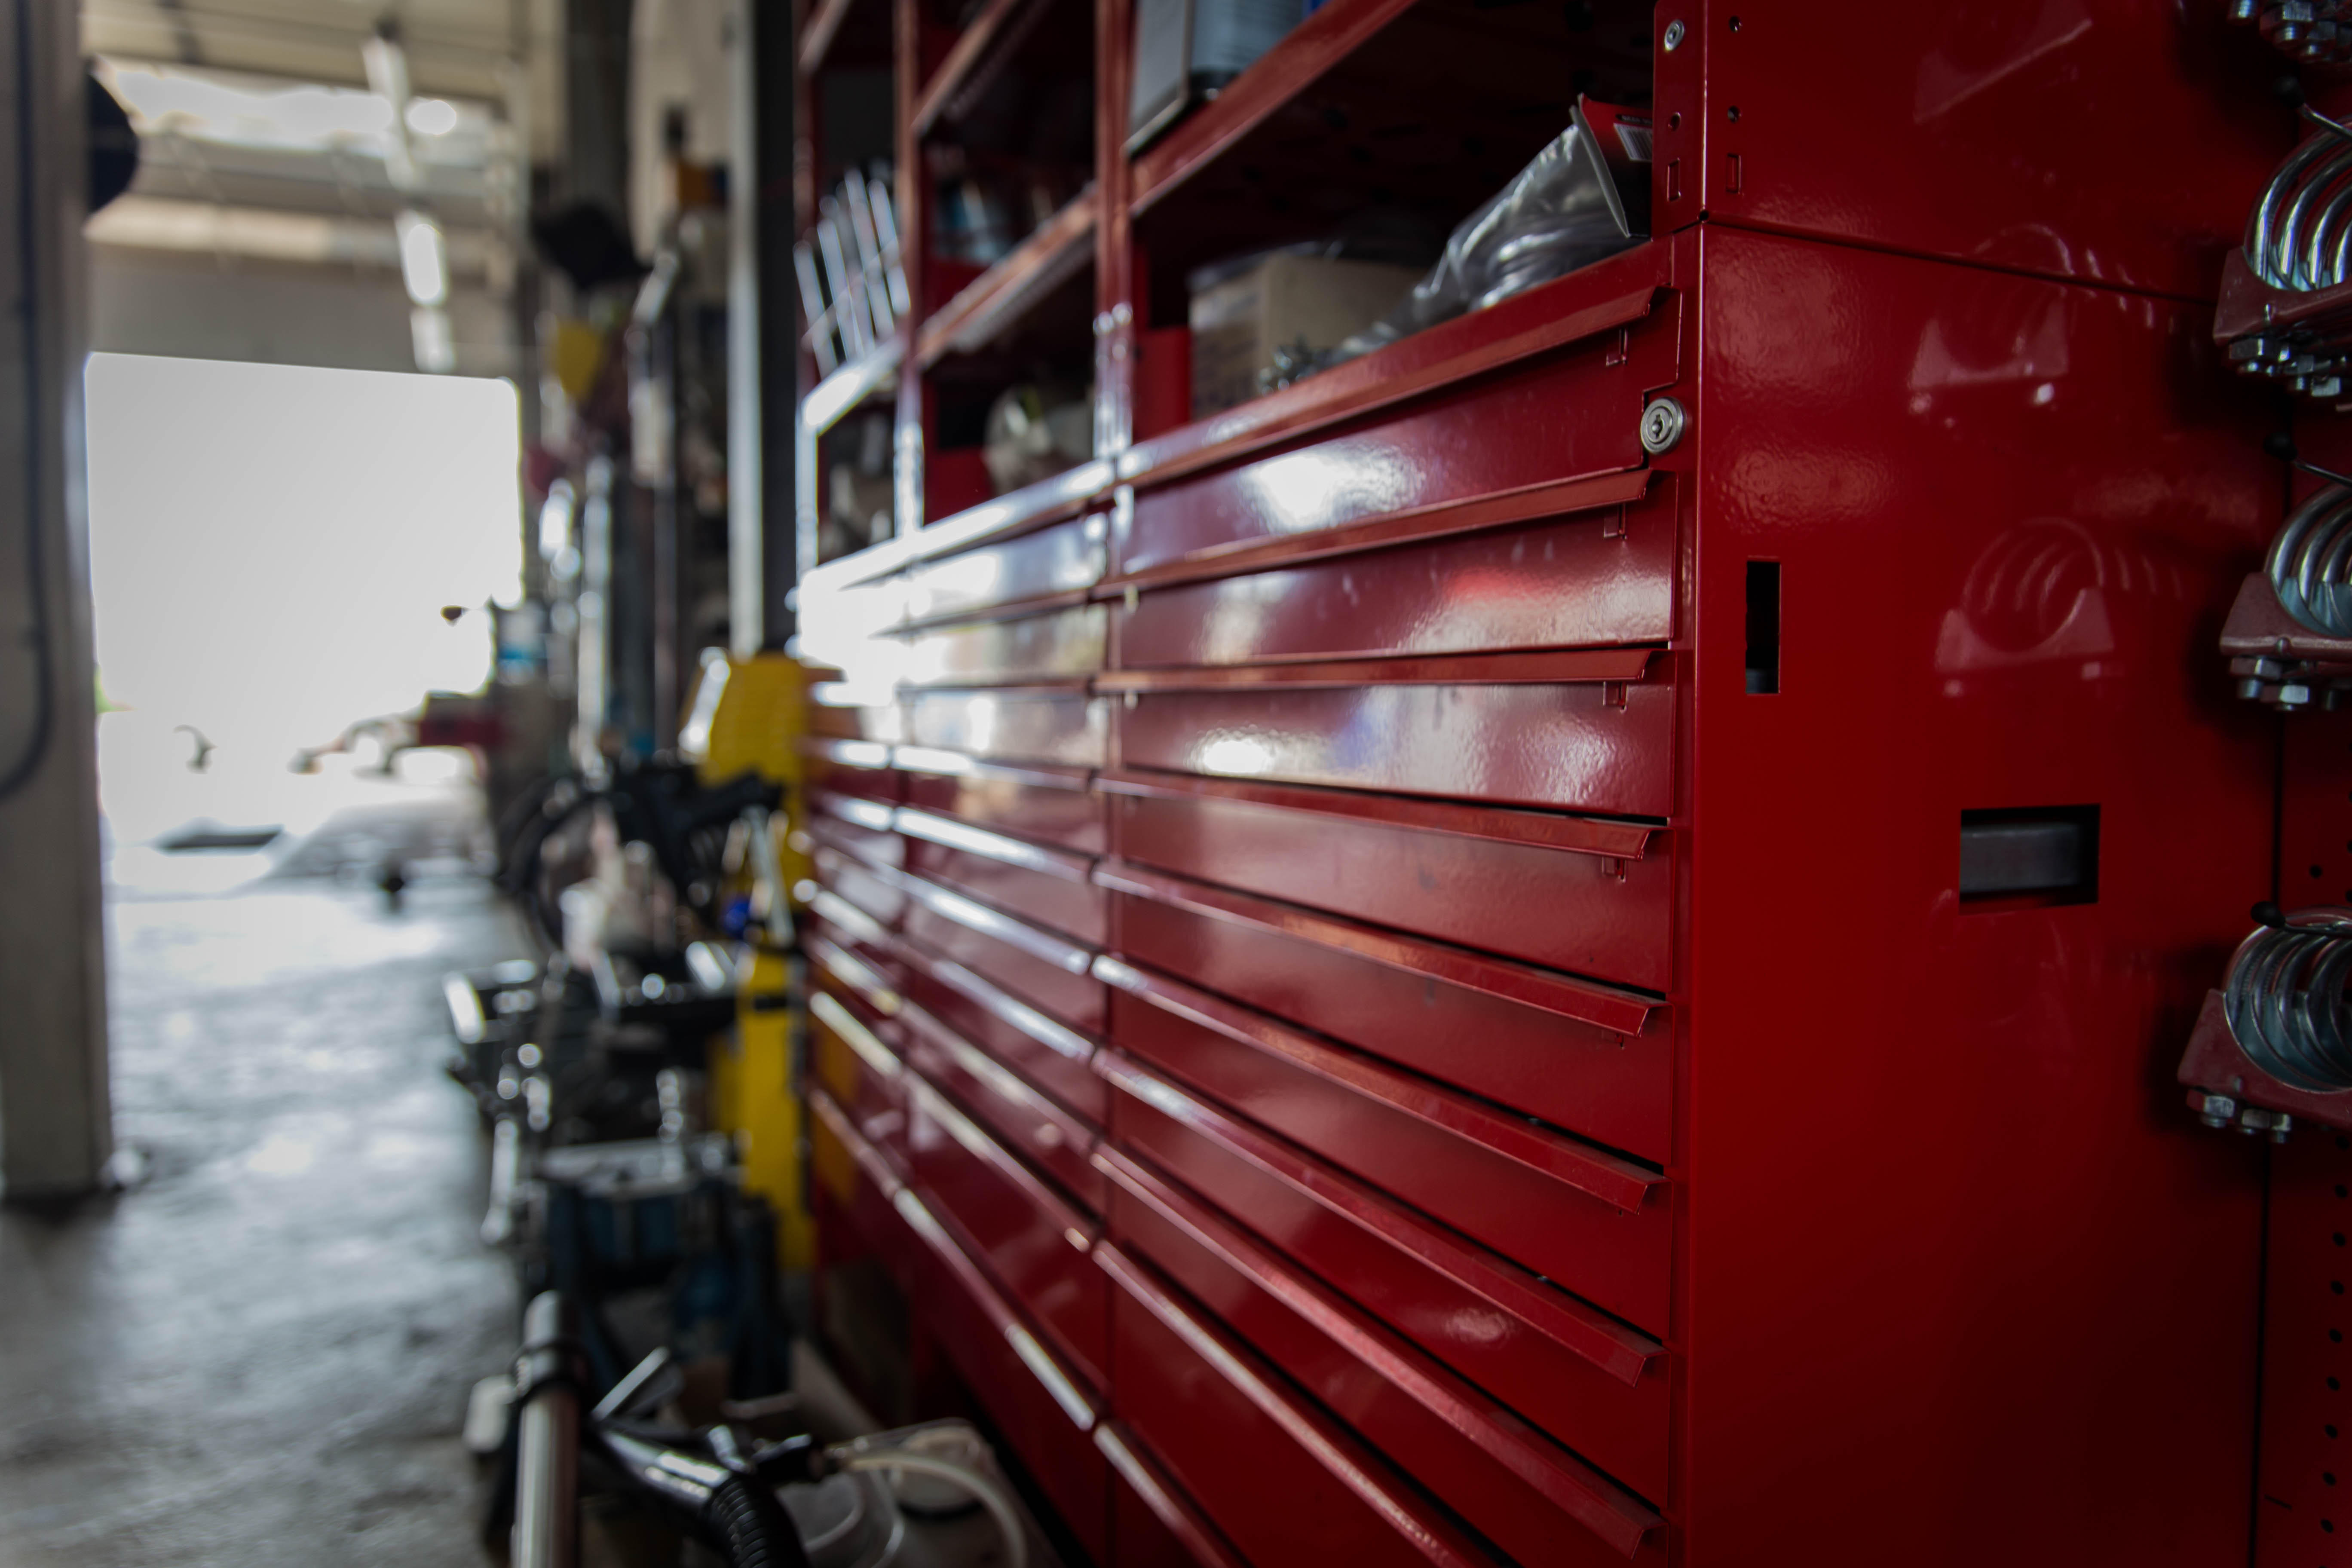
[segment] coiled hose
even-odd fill
[[[723,1552],[731,1568],[809,1568],[796,1529],[772,1488],[752,1478],[734,1474],[713,1489],[703,1509],[703,1523],[714,1544]]]
[[[2232,1037],[2254,1064],[2284,1083],[2313,1093],[2352,1089],[2352,997],[2347,997],[2347,981],[2352,981],[2352,908],[2317,908],[2284,915],[2264,905],[2255,911],[2265,922],[2242,942],[2231,962],[2224,994],[2226,1017]]]

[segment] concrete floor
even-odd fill
[[[521,952],[519,932],[479,879],[425,872],[394,911],[373,888],[347,879],[280,877],[208,895],[118,888],[111,912],[113,1069],[119,1140],[149,1159],[147,1178],[126,1194],[56,1212],[0,1209],[0,1568],[477,1564],[474,1466],[457,1438],[468,1388],[511,1355],[515,1302],[509,1266],[479,1244],[484,1156],[470,1102],[439,1070],[446,1045],[437,976]]]

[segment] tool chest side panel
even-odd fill
[[[2260,1193],[2256,1151],[2198,1134],[2166,1080],[2206,983],[2266,883],[2272,770],[2264,719],[2233,699],[2210,650],[2215,618],[2263,542],[2273,513],[2258,404],[2215,369],[2200,311],[2090,289],[1727,230],[1706,231],[1702,278],[1692,885],[1687,948],[1685,1472],[1692,1562],[1759,1563],[1818,1553],[1817,1478],[1838,1476],[1842,1535],[1905,1542],[1915,1563],[2226,1562],[2244,1553]],[[1964,810],[2097,806],[2094,898],[1963,903],[1956,890]],[[1749,563],[1777,575],[1777,691],[1748,690]],[[1837,302],[1833,331],[1780,308],[1790,298]]]

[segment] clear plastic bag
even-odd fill
[[[1580,99],[1571,123],[1506,186],[1453,230],[1439,261],[1393,310],[1318,358],[1313,369],[1328,369],[1613,255],[1647,238],[1649,123],[1636,114]]]

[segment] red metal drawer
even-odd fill
[[[904,713],[895,702],[876,700],[876,693],[838,683],[822,682],[810,687],[808,716],[809,731],[814,736],[888,743],[907,740]]]
[[[803,921],[806,945],[814,952],[821,943],[833,946],[870,973],[871,984],[878,990],[895,992],[903,981],[894,940],[886,927],[864,910],[827,888],[812,886],[808,890],[808,909]],[[877,1010],[887,1016],[894,1006],[869,999]]]
[[[855,797],[895,805],[903,795],[900,776],[891,768],[891,748],[883,742],[854,740],[832,740],[811,737],[801,742],[800,750],[807,761],[808,784],[813,794]]]
[[[1045,1090],[1082,1119],[1099,1128],[1107,1113],[1107,1090],[1090,1066],[1097,1042],[1022,1001],[967,967],[902,941],[898,949],[906,994],[932,1015]]]
[[[1107,610],[1100,605],[1077,605],[1041,615],[961,624],[902,634],[905,648],[902,678],[912,686],[973,685],[1067,679],[1090,674],[1103,663]]]
[[[909,694],[906,703],[906,742],[924,747],[947,750],[992,760],[1099,766],[1104,755],[1104,718],[1100,701],[1076,685],[1063,688],[992,691],[927,691]]]
[[[1107,563],[1107,519],[1097,514],[1044,528],[1007,542],[916,563],[904,574],[902,603],[907,619],[917,622],[1083,593],[1100,579]]]
[[[1099,781],[1111,798],[1113,847],[1120,857],[1198,879],[1606,980],[1662,991],[1669,985],[1673,883],[1664,829],[1643,825],[1269,784],[1122,773]]]
[[[1444,1564],[1451,1568],[1486,1568],[1497,1561],[1367,1446],[1290,1386],[1282,1375],[1225,1331],[1213,1324],[1115,1247],[1104,1246],[1097,1257],[1118,1288],[1111,1292],[1112,1342],[1118,1415],[1160,1454],[1171,1473],[1247,1560],[1262,1568],[1328,1563],[1357,1568]]]
[[[1118,953],[1301,1024],[1433,1077],[1662,1165],[1671,1157],[1672,1029],[1664,1005],[1649,997],[1402,936],[1130,866],[1106,863],[1095,877],[1111,894]]]
[[[907,805],[1088,855],[1100,855],[1106,844],[1101,803],[1090,790],[1091,773],[1082,767],[1025,766],[982,762],[961,753],[924,747],[900,747],[893,754]]]
[[[1567,1295],[1526,1270],[1412,1214],[1283,1140],[1248,1126],[1110,1050],[1097,1064],[1112,1087],[1110,1142],[1122,1154],[1136,1155],[1245,1225],[1295,1265],[1318,1278],[1633,1490],[1650,1498],[1665,1496],[1669,1410],[1665,1351],[1659,1342]]]
[[[885,927],[894,926],[901,917],[907,900],[892,879],[896,874],[868,865],[849,854],[823,842],[821,831],[810,835],[820,841],[812,857],[820,886],[873,923]],[[843,918],[836,912],[836,924]]]
[[[1098,1229],[1096,1220],[1073,1205],[925,1079],[908,1073],[907,1163],[912,1179],[944,1215],[952,1219],[993,1276],[1094,1386],[1104,1387],[1104,1295],[1101,1275],[1087,1260]]]
[[[1091,1438],[1100,1414],[1094,1397],[1045,1344],[918,1193],[902,1187],[892,1198],[895,1210],[921,1249],[912,1298],[918,1314],[984,1405],[994,1429],[1003,1435],[1081,1545],[1098,1561],[1107,1561],[1108,1467]]]
[[[1090,973],[1093,952],[921,879],[901,878],[899,884],[909,898],[899,931],[920,946],[958,963],[1067,1026],[1099,1037],[1105,1017],[1102,988]]]
[[[1185,559],[1421,509],[1455,505],[1548,482],[1638,468],[1644,463],[1637,431],[1646,390],[1675,381],[1680,312],[1673,295],[1628,330],[1634,351],[1622,353],[1617,333],[1589,339],[1559,353],[1511,366],[1394,415],[1380,416],[1233,468],[1137,491],[1130,522],[1114,530],[1112,578],[1153,570]]]
[[[812,994],[809,1005],[812,1078],[848,1117],[851,1125],[870,1142],[896,1152],[904,1151],[906,1073],[898,1052],[882,1037],[877,1018],[843,1001],[839,992],[829,985]]]
[[[1554,655],[1503,655],[1116,674],[1099,679],[1101,689],[1130,693],[1113,717],[1121,766],[1461,798],[1660,818],[1672,812],[1675,721],[1675,657],[1659,650],[1612,649]]]
[[[1233,665],[1289,659],[1327,659],[1667,642],[1672,632],[1678,529],[1671,476],[1661,476],[1635,503],[1604,500],[1587,512],[1143,593],[1117,620],[1120,668]]]
[[[1659,1516],[1651,1506],[1547,1437],[1333,1291],[1294,1269],[1246,1232],[1136,1163],[1108,1151],[1097,1158],[1112,1183],[1112,1240],[1129,1255],[1143,1257],[1484,1535],[1519,1561],[1588,1564],[1635,1558],[1647,1542],[1656,1561],[1664,1558]],[[1563,1513],[1583,1530],[1562,1530]]]
[[[873,866],[896,867],[903,864],[903,846],[897,837],[891,808],[876,801],[821,794],[812,802],[813,813],[808,827],[813,839],[834,846]]]
[[[828,1199],[901,1286],[916,1258],[915,1243],[893,1205],[904,1180],[889,1156],[858,1132],[849,1116],[818,1086],[808,1093],[811,1167],[814,1194],[821,1208]]]
[[[1113,987],[1111,1040],[1121,1049],[1614,1314],[1662,1333],[1668,1319],[1673,1233],[1672,1187],[1662,1173],[1347,1048],[1303,1034],[1221,997],[1108,957],[1097,961],[1097,973]]]
[[[1066,1194],[1097,1214],[1105,1203],[1103,1178],[1089,1158],[1098,1137],[1098,1126],[1074,1115],[1014,1071],[916,1004],[902,1004],[897,1018],[908,1061],[971,1113],[993,1138],[1060,1184]]]
[[[1003,910],[1099,948],[1106,939],[1105,896],[1090,880],[1092,858],[1034,844],[919,810],[901,809],[894,816],[898,830],[906,839],[904,865],[908,871],[955,888]]]
[[[1163,1468],[1140,1438],[1115,1420],[1099,1422],[1094,1432],[1096,1446],[1109,1464],[1111,1483],[1110,1515],[1111,1562],[1120,1568],[1245,1568],[1239,1557]]]

